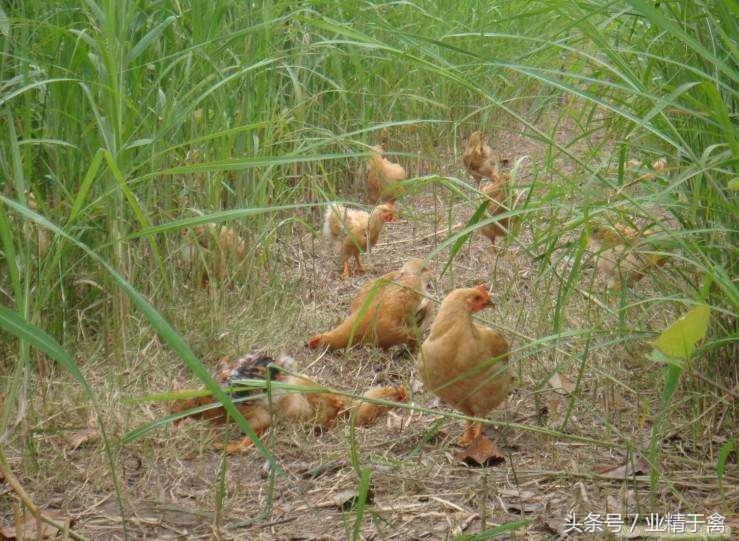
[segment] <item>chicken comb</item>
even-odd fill
[[[477,289],[489,295],[490,293],[490,287],[485,283],[480,283],[474,287]]]

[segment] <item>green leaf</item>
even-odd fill
[[[10,37],[11,28],[10,25],[10,21],[8,17],[1,4],[0,5],[0,34],[4,35],[6,38]]]
[[[730,454],[735,448],[735,440],[730,440],[725,442],[720,449],[716,468],[718,483],[722,498],[724,498],[723,481],[725,469],[725,465]]]
[[[704,338],[707,331],[710,314],[710,308],[706,305],[699,305],[693,308],[663,331],[661,335],[652,344],[667,356],[679,359],[688,360],[693,354],[697,343]]]
[[[370,487],[371,471],[368,467],[361,470],[361,471],[355,515],[355,520],[352,539],[355,541],[361,539],[361,528]]]
[[[728,189],[731,190],[735,191],[739,191],[739,177],[736,177],[729,181],[728,185]]]
[[[685,365],[684,360],[668,356],[663,353],[658,349],[655,349],[647,355],[649,359],[657,363],[670,365],[678,367],[682,369]]]
[[[152,29],[130,50],[127,56],[127,63],[129,63],[136,59],[150,44],[160,37],[166,28],[174,22],[178,18],[174,15],[171,15]]]

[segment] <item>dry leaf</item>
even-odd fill
[[[482,434],[474,440],[468,447],[454,454],[455,459],[463,462],[471,466],[491,466],[496,465],[505,461],[504,457],[494,442]]]
[[[354,508],[354,507],[358,502],[358,490],[345,490],[339,492],[333,496],[331,500],[334,505],[340,510],[346,511]],[[371,486],[367,494],[366,503],[372,503],[374,495]]]
[[[83,445],[96,442],[100,439],[100,431],[96,428],[88,428],[80,430],[69,432],[66,437],[71,450],[75,450],[79,447]]]
[[[0,539],[6,540],[27,539],[49,539],[56,538],[60,530],[42,521],[40,527],[40,533],[37,529],[38,524],[35,517],[29,514],[26,518],[20,525],[20,532],[15,525],[0,528]],[[61,524],[68,524],[70,528],[74,524],[59,514],[52,511],[44,511],[44,515],[56,521]]]
[[[638,456],[622,465],[613,465],[607,464],[597,465],[593,467],[593,471],[604,477],[611,479],[626,479],[637,474],[644,474],[648,472],[650,468],[645,459],[640,456]]]
[[[557,372],[553,372],[555,373],[549,378],[548,382],[551,387],[556,391],[565,394],[569,394],[573,392],[575,388],[574,384],[564,376]]]

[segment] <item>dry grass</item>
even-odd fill
[[[565,432],[602,440],[602,446],[547,436],[533,431],[499,427],[496,434],[507,459],[503,465],[473,469],[452,458],[464,422],[417,411],[397,410],[372,427],[355,429],[360,463],[372,470],[373,502],[365,515],[362,537],[381,539],[445,539],[524,517],[532,519],[519,538],[544,539],[555,537],[567,513],[710,512],[722,510],[715,475],[716,451],[729,434],[713,433],[724,417],[734,415],[731,395],[704,413],[705,434],[683,434],[679,428],[693,416],[673,417],[663,449],[664,476],[655,501],[650,501],[648,471],[621,481],[595,473],[594,466],[627,462],[624,444],[645,450],[650,436],[649,413],[660,398],[655,383],[659,370],[643,358],[643,345],[635,341],[627,346],[593,347]],[[214,440],[228,436],[198,421],[177,428],[165,427],[119,449],[116,458],[124,491],[129,533],[134,538],[342,539],[349,537],[354,521],[353,510],[341,510],[333,499],[338,492],[357,488],[358,476],[350,462],[351,432],[345,423],[319,436],[307,428],[281,425],[265,438],[288,475],[276,478],[270,503],[269,470],[256,451],[224,458],[210,448]],[[206,291],[185,284],[179,306],[170,306],[166,313],[207,363],[257,347],[295,355],[299,368],[325,384],[358,392],[372,385],[401,382],[413,391],[411,403],[443,412],[445,407],[421,388],[413,373],[413,359],[368,348],[317,356],[302,346],[308,336],[335,323],[346,312],[352,293],[364,280],[396,268],[410,256],[424,256],[444,238],[450,225],[465,221],[474,209],[457,201],[451,208],[446,193],[415,195],[401,202],[403,219],[389,225],[368,260],[371,276],[338,280],[338,262],[327,262],[316,237],[299,234],[286,241],[281,257],[287,280],[285,300],[242,303],[238,283],[226,288],[212,282]],[[34,405],[37,418],[34,453],[9,450],[11,465],[38,504],[76,519],[75,531],[92,538],[121,538],[121,518],[100,442],[70,449],[67,439],[90,422],[79,390],[64,373],[37,383],[42,391]],[[490,280],[496,306],[482,318],[508,335],[517,349],[552,332],[551,311],[556,303],[556,290],[525,250],[532,232],[525,225],[503,256],[492,258],[487,239],[476,235],[456,257],[448,273],[434,283],[437,299],[454,287]],[[126,398],[195,384],[177,361],[138,319],[140,335],[131,337],[130,351],[106,358],[86,343],[79,344],[86,375],[106,406],[105,415],[110,431],[117,436],[165,413],[158,404],[132,405]],[[581,342],[561,339],[555,347],[514,356],[518,389],[491,419],[560,430],[570,395],[557,393],[546,382],[556,369],[571,382],[577,378]],[[582,292],[564,315],[566,328],[614,327],[619,320]],[[513,158],[527,153],[535,165],[544,149],[511,133],[493,142]],[[657,329],[674,315],[664,312],[657,317],[636,305],[628,314],[632,328]],[[724,484],[730,505],[737,505],[737,471],[729,471]],[[419,161],[405,164],[415,176],[439,171],[435,165]],[[222,510],[217,507],[220,467],[225,467],[225,494]],[[443,174],[463,176],[452,157]],[[536,166],[527,165],[522,182],[534,181]],[[440,272],[447,257],[443,252],[433,262]],[[649,279],[638,284],[632,294],[653,286]],[[564,161],[560,168],[576,169]]]

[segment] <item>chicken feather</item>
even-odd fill
[[[363,273],[359,252],[364,252],[377,243],[381,231],[385,223],[395,220],[395,205],[391,203],[385,203],[375,207],[371,213],[334,204],[329,205],[324,215],[323,232],[325,238],[338,244],[342,257],[342,277],[350,277],[349,260],[352,256],[355,261],[355,268],[354,273]]]
[[[355,399],[350,397],[321,390],[321,386],[305,376],[286,373],[280,369],[290,368],[294,361],[289,357],[284,356],[276,359],[261,353],[251,353],[232,362],[227,359],[220,361],[213,375],[214,379],[224,388],[236,386],[245,379],[269,379],[283,384],[289,388],[272,388],[270,399],[265,398],[261,389],[240,390],[232,394],[233,399],[254,396],[253,400],[239,402],[235,405],[249,423],[256,434],[260,435],[273,425],[273,419],[292,422],[308,423],[324,429],[330,427],[338,417],[356,410],[355,423],[359,426],[368,426],[374,423],[378,417],[387,411],[392,406],[370,403],[367,399],[382,399],[394,402],[406,402],[408,396],[406,388],[399,386],[378,387],[368,390],[361,398]],[[210,395],[190,399],[178,400],[170,404],[169,408],[174,414],[202,406],[216,404]],[[191,414],[190,418],[204,419],[214,423],[224,423],[227,417],[224,408],[219,406]],[[224,447],[230,453],[250,447],[251,441],[246,438],[238,442],[231,442]]]
[[[475,288],[456,289],[445,298],[432,325],[430,334],[423,344],[416,365],[421,380],[428,389],[450,405],[469,416],[482,417],[505,400],[511,390],[513,377],[508,367],[509,347],[507,340],[501,333],[475,323],[472,319],[472,314],[490,305],[490,295],[482,285]],[[482,425],[478,423],[468,423],[468,428],[460,441],[461,444],[469,443],[482,432]]]
[[[400,269],[387,274],[364,285],[351,303],[350,314],[342,323],[328,332],[314,336],[307,345],[312,348],[326,346],[330,349],[340,349],[356,344],[373,344],[384,349],[397,345],[406,344],[412,351],[417,347],[420,325],[427,319],[431,309],[430,301],[424,296],[427,292],[427,280],[431,270],[421,259],[411,259]]]

